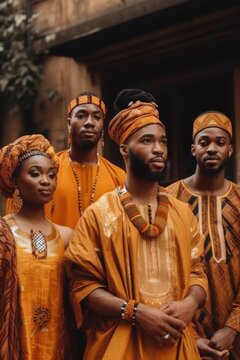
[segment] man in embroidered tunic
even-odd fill
[[[198,216],[201,233],[206,237],[204,248],[204,263],[209,282],[209,295],[208,300],[202,311],[196,317],[198,333],[200,337],[197,341],[199,349],[202,355],[213,357],[219,355],[219,351],[231,351],[231,358],[240,360],[240,212],[240,186],[230,181],[225,178],[225,167],[232,152],[232,128],[230,120],[223,114],[218,112],[208,112],[199,116],[195,121],[193,127],[193,138],[192,153],[196,160],[196,171],[192,176],[168,186],[168,191],[177,198],[191,205],[193,213]]]
[[[82,93],[68,104],[68,124],[70,148],[62,151],[56,154],[59,160],[59,169],[57,183],[57,187],[53,197],[53,201],[46,205],[46,213],[48,218],[55,223],[70,227],[73,229],[86,207],[105,193],[112,190],[123,183],[125,179],[125,172],[120,168],[98,154],[98,143],[102,137],[104,120],[106,113],[105,103],[98,97],[91,92]],[[7,213],[11,212],[11,202],[8,202]]]
[[[207,282],[200,259],[201,253],[201,240],[196,219],[187,205],[168,195],[164,189],[158,186],[158,181],[165,166],[167,151],[165,128],[160,121],[158,112],[151,96],[138,90],[121,91],[116,101],[121,104],[121,99],[125,98],[126,105],[111,121],[109,127],[110,136],[118,143],[126,164],[127,173],[126,186],[106,194],[86,209],[78,224],[66,254],[66,265],[73,284],[71,294],[72,303],[78,325],[87,329],[88,338],[84,359],[125,360],[146,360],[199,359],[191,325],[191,320],[195,312],[205,301]],[[135,103],[129,104],[134,99]]]

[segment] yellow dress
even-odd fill
[[[21,359],[28,360],[55,360],[64,358],[64,334],[63,327],[64,323],[63,286],[63,276],[64,268],[63,264],[64,246],[57,229],[53,225],[51,234],[46,237],[47,241],[47,259],[38,259],[32,254],[32,250],[30,234],[23,231],[18,227],[13,214],[9,214],[5,218],[10,227],[15,239],[17,248],[17,272],[20,290],[19,302],[20,304],[20,316],[21,320],[20,329],[20,345]]]

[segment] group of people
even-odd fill
[[[56,154],[49,141],[41,135],[27,135],[0,149],[0,193],[8,198],[7,213],[0,221],[0,360],[70,359],[101,360],[124,359],[155,360],[240,359],[240,186],[225,178],[225,167],[233,151],[231,122],[224,114],[214,111],[204,113],[194,120],[191,152],[196,159],[196,170],[193,175],[164,188],[161,184],[167,157],[167,137],[165,127],[160,118],[157,105],[153,95],[138,89],[122,89],[114,101],[115,115],[108,125],[109,135],[118,145],[124,160],[126,172],[98,154],[98,144],[102,137],[106,108],[104,102],[95,94],[88,92],[82,93],[68,104],[69,149]],[[76,341],[81,344],[82,349],[76,346]],[[86,342],[81,340],[86,333]]]

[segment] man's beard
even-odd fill
[[[86,140],[82,141],[78,146],[78,149],[82,151],[89,151],[93,149],[97,145],[98,141],[95,141]]]
[[[208,176],[214,176],[222,172],[226,167],[227,163],[229,159],[230,158],[225,158],[219,166],[220,167],[209,167],[204,164],[201,162],[197,162],[198,166],[203,174],[207,175]]]
[[[129,151],[130,167],[133,174],[136,178],[143,180],[154,182],[159,182],[164,179],[165,175],[165,171],[166,167],[165,168],[158,171],[152,171],[149,166],[149,165],[144,162],[143,159],[130,150]]]

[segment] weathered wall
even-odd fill
[[[132,4],[141,2],[141,0],[90,0],[92,1],[84,0],[44,0],[46,1],[41,1],[35,4],[33,8],[33,12],[39,15],[36,21],[36,29],[41,32],[45,33],[53,30],[57,31],[57,30],[72,26],[78,23],[83,22],[113,11],[127,6]]]
[[[63,149],[67,144],[67,105],[69,101],[83,91],[92,91],[99,95],[100,95],[100,81],[98,77],[91,79],[84,64],[78,63],[71,58],[55,57],[48,57],[44,64],[44,69],[43,80],[39,89],[39,95],[35,105],[33,114],[34,124],[37,130],[47,135],[47,136],[57,150]],[[45,94],[48,89],[52,89],[56,90],[58,96],[58,100],[54,102],[49,100]]]

